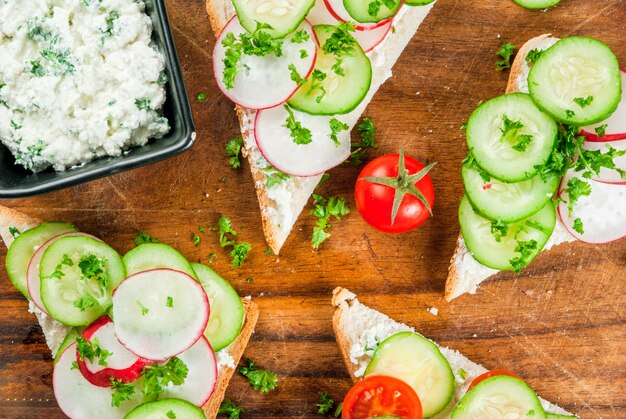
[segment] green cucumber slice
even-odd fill
[[[540,57],[530,70],[528,78],[529,91],[533,100],[539,107],[559,121],[578,126],[590,125],[607,119],[617,108],[621,99],[621,79],[618,60],[615,55],[607,45],[595,39],[583,37],[569,37],[560,40],[542,53]]]
[[[363,100],[367,94],[371,85],[372,71],[370,60],[353,37],[347,34],[348,38],[353,40],[352,51],[349,55],[342,55],[338,56],[333,53],[325,52],[323,48],[325,43],[338,29],[331,25],[316,25],[314,29],[320,44],[314,71],[307,81],[296,92],[288,102],[291,107],[300,111],[315,115],[330,115],[345,114],[354,110]],[[332,68],[340,60],[344,75],[337,74]],[[324,74],[325,78],[321,81],[314,76],[318,74]]]
[[[55,320],[70,326],[87,326],[104,313],[111,305],[111,295],[113,290],[127,275],[121,258],[115,250],[102,242],[89,237],[81,236],[69,236],[58,239],[45,251],[40,263],[41,287],[41,298],[46,310]],[[96,276],[89,272],[98,269],[102,272]]]
[[[72,327],[68,332],[61,344],[54,357],[53,363],[56,364],[58,359],[67,347],[76,342],[76,338],[81,335],[85,328],[83,327]]]
[[[546,418],[549,419],[579,419],[579,417],[578,416],[568,415],[555,414],[546,412]]]
[[[561,178],[552,175],[546,182],[539,174],[528,180],[515,183],[508,183],[492,178],[488,181],[482,178],[480,170],[474,165],[466,163],[462,168],[462,177],[466,194],[475,211],[482,216],[491,220],[500,220],[507,223],[515,222],[531,216],[541,210],[550,201],[558,187]]]
[[[496,237],[492,231],[494,222],[479,215],[475,212],[468,198],[464,196],[459,207],[459,221],[463,238],[467,247],[474,258],[483,265],[497,270],[519,270],[531,263],[544,247],[551,235],[556,225],[556,211],[551,202],[546,205],[538,212],[523,220],[507,225],[505,234],[497,241]],[[534,240],[537,247],[523,256],[521,252],[516,251],[519,243],[530,243]],[[512,264],[511,260],[516,260],[516,267]]]
[[[417,393],[422,403],[423,417],[427,418],[435,415],[446,407],[454,395],[454,375],[448,362],[434,343],[420,335],[412,332],[400,332],[383,341],[378,347],[366,369],[364,376],[377,375],[385,375],[400,379],[410,385]]]
[[[545,419],[546,415],[537,396],[531,387],[520,379],[508,376],[498,375],[487,379],[481,382],[466,394],[452,412],[451,419],[469,419],[502,418],[514,417],[519,418]]]
[[[409,0],[405,2],[405,5],[412,6],[421,6],[430,4],[434,2],[436,0]]]
[[[558,130],[556,122],[549,116],[538,109],[527,93],[514,93],[497,97],[482,104],[475,110],[468,121],[467,132],[467,143],[478,165],[492,176],[506,182],[520,182],[531,178],[537,174],[539,168],[546,163],[554,147],[556,141]],[[503,131],[507,125],[510,129],[504,135]]]
[[[182,254],[172,247],[166,244],[160,243],[145,243],[131,250],[123,256],[123,260],[128,276],[147,270],[166,268],[177,270],[185,273],[197,280],[197,276],[188,260]]]
[[[6,260],[6,268],[8,276],[13,285],[27,298],[30,299],[27,284],[27,272],[29,263],[34,253],[39,247],[52,238],[61,234],[79,231],[77,227],[71,224],[58,222],[47,222],[23,232],[15,239],[7,251]]]
[[[179,419],[205,419],[206,417],[203,411],[198,407],[187,401],[180,399],[169,398],[151,402],[147,402],[137,407],[127,414],[123,419],[166,419],[170,418]]]
[[[560,2],[560,0],[513,0],[513,2],[525,8],[533,10],[541,9],[545,9],[554,6]]]
[[[248,32],[253,33],[257,28],[257,23],[266,24],[270,25],[272,29],[266,31],[274,38],[282,38],[295,31],[305,18],[314,5],[316,0],[232,0],[234,6],[239,20],[241,24]]]
[[[236,339],[240,332],[243,324],[244,316],[244,308],[240,298],[236,291],[230,284],[211,269],[204,265],[195,263],[191,265],[197,274],[198,278],[209,298],[210,306],[210,312],[209,321],[204,333],[215,352],[216,352],[228,346]]]
[[[353,19],[360,23],[377,23],[393,17],[404,3],[400,0],[392,0],[390,5],[389,2],[383,2],[379,0],[343,0],[343,4],[346,10]]]

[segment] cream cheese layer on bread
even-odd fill
[[[446,285],[446,300],[450,301],[466,293],[475,294],[480,283],[501,271],[487,267],[476,261],[467,248],[461,234],[458,239],[456,249],[451,261],[450,271]],[[528,94],[528,76],[530,69],[530,65],[525,58],[531,49],[545,50],[555,44],[559,39],[546,34],[529,40],[520,50],[512,67],[506,93],[522,92]],[[567,242],[572,242],[576,240],[566,229],[559,217],[557,217],[556,226],[549,240],[542,251],[546,251],[557,245]]]
[[[415,329],[405,324],[397,322],[381,312],[374,310],[359,302],[355,294],[342,288],[337,288],[333,293],[333,305],[337,307],[333,320],[333,325],[341,351],[347,364],[353,380],[358,381],[362,376],[378,345],[389,337],[397,333],[405,331],[415,332]],[[488,370],[484,367],[470,360],[457,351],[436,344],[439,349],[450,365],[455,377],[455,392],[450,404],[440,413],[432,418],[439,419],[450,418],[453,409],[465,393],[474,379]],[[571,414],[558,406],[540,398],[541,404],[546,412],[558,414]]]
[[[307,177],[291,177],[277,185],[266,187],[267,176],[262,172],[270,165],[259,150],[254,137],[254,123],[257,112],[237,106],[241,130],[244,140],[244,154],[248,159],[253,176],[260,204],[266,240],[275,254],[278,254],[313,191],[319,182],[322,175]],[[394,20],[394,28],[380,44],[367,54],[372,64],[372,80],[370,89],[366,97],[355,110],[344,116],[344,121],[352,129],[355,125],[376,92],[385,81],[392,76],[392,68],[404,49],[432,8],[435,3],[423,6],[411,7],[402,7]],[[230,19],[235,16],[235,9],[230,0],[207,0],[207,8],[216,37]],[[310,24],[324,23],[311,20]]]

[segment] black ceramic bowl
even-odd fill
[[[38,173],[33,173],[15,164],[15,160],[10,152],[0,142],[0,198],[13,198],[31,196],[79,184],[172,157],[190,148],[195,138],[195,130],[190,105],[169,24],[164,0],[145,0],[147,13],[153,21],[153,40],[165,55],[168,80],[166,87],[167,99],[163,109],[163,114],[170,121],[171,131],[164,138],[152,140],[145,146],[134,148],[120,157],[99,159],[88,163],[80,167],[62,172],[56,172],[51,169]]]

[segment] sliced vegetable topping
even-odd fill
[[[589,125],[608,119],[616,109],[621,99],[621,78],[617,58],[608,46],[595,39],[583,37],[570,37],[562,39],[541,54],[541,56],[531,68],[528,77],[529,92],[533,100],[539,107],[559,121],[578,126]]]
[[[128,276],[148,270],[164,268],[171,269],[183,272],[195,278],[197,277],[191,265],[183,255],[171,246],[161,243],[146,243],[138,246],[127,253],[123,259],[127,272]]]
[[[389,376],[375,375],[364,379],[353,386],[344,399],[342,410],[342,419],[368,419],[376,417],[397,417],[405,419],[422,419],[422,408],[420,400],[414,389],[403,381]]]
[[[162,400],[147,402],[134,409],[126,415],[125,419],[154,419],[158,418],[177,419],[205,419],[206,417],[203,411],[193,404],[181,399],[168,398]]]
[[[359,23],[376,23],[393,18],[403,4],[403,0],[369,0],[365,1],[353,0],[343,0],[343,5],[350,16]]]
[[[626,140],[626,88],[623,87],[620,102],[615,112],[608,118],[600,122],[590,126],[583,127],[580,134],[584,135],[587,141],[594,141],[605,142],[622,140]],[[620,70],[621,78],[621,85],[626,86],[626,70]]]
[[[268,27],[267,32],[271,37],[277,39],[282,38],[296,30],[308,14],[309,10],[313,7],[315,0],[233,0],[233,4],[236,10],[238,18],[245,29],[251,33],[255,31],[259,23]],[[303,37],[297,37],[296,41],[301,40]]]

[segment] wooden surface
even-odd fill
[[[394,69],[395,76],[383,86],[366,112],[378,124],[380,148],[369,156],[397,151],[401,147],[424,162],[440,162],[432,174],[436,190],[435,216],[417,231],[399,236],[384,235],[366,226],[356,211],[332,228],[332,237],[316,252],[308,244],[314,221],[305,210],[280,257],[266,255],[255,192],[247,168],[235,172],[228,167],[223,150],[226,140],[238,133],[233,105],[219,93],[212,79],[211,55],[213,38],[204,9],[204,0],[168,0],[167,5],[190,96],[206,91],[209,100],[193,104],[199,138],[191,151],[177,158],[74,188],[34,198],[0,202],[40,218],[71,221],[125,252],[131,248],[134,232],[143,230],[177,247],[192,260],[206,260],[209,253],[220,255],[212,266],[232,282],[242,295],[251,295],[261,305],[261,317],[246,356],[279,374],[279,390],[264,396],[254,392],[241,376],[234,378],[227,395],[247,409],[246,417],[316,417],[317,391],[325,391],[339,401],[350,387],[331,329],[330,291],[338,284],[357,292],[364,302],[416,327],[425,335],[462,352],[489,368],[508,368],[525,377],[541,396],[585,417],[626,418],[626,361],[624,315],[626,308],[626,240],[603,246],[567,244],[542,256],[520,275],[504,274],[482,288],[477,296],[464,296],[447,305],[443,298],[444,279],[458,232],[456,209],[461,196],[460,163],[467,151],[460,125],[479,102],[503,93],[508,74],[494,71],[495,52],[505,40],[520,45],[529,38],[549,31],[560,37],[577,34],[596,37],[608,43],[626,66],[626,1],[564,0],[560,6],[547,12],[529,12],[506,0],[439,0]],[[59,417],[51,386],[52,361],[34,316],[27,313],[27,302],[12,288],[4,271],[0,272],[0,418]],[[199,225],[213,226],[221,213],[231,217],[242,239],[253,242],[251,257],[241,269],[231,269],[214,233],[204,234],[198,248],[190,240]],[[345,196],[354,210],[352,194],[358,168],[336,168],[320,193]],[[438,317],[427,312],[430,307],[439,308]]]

